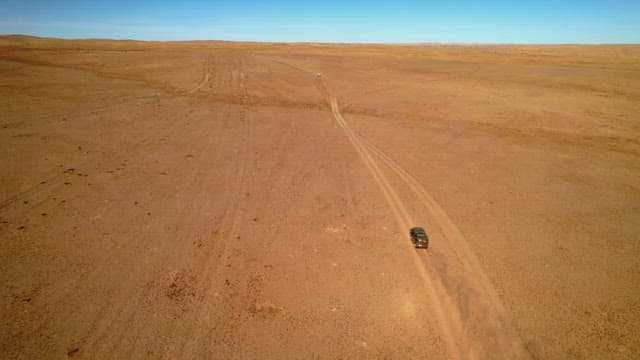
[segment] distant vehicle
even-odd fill
[[[422,227],[415,227],[410,229],[410,237],[413,244],[415,248],[428,248],[428,244],[429,240],[427,235],[425,231]]]
[[[321,73],[317,73],[316,76],[318,78],[322,77],[321,76]]]

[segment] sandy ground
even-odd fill
[[[6,36],[0,38],[0,347],[5,358],[235,358],[239,359],[428,358],[640,358],[640,46],[391,46],[227,43],[223,42],[149,43],[126,41],[72,41]],[[429,250],[414,250],[408,238],[408,227],[424,226],[431,237]]]

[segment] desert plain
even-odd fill
[[[0,36],[0,350],[3,358],[35,358],[398,359],[553,359],[640,358],[640,45],[380,45],[70,40]],[[424,226],[430,238],[429,249],[414,250],[407,233],[412,226]]]

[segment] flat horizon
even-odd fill
[[[157,42],[177,43],[198,42],[216,42],[239,43],[276,44],[300,44],[311,45],[315,44],[322,45],[395,45],[407,46],[418,45],[442,45],[465,46],[619,46],[629,46],[640,45],[640,42],[598,43],[515,43],[467,42],[439,42],[435,41],[431,42],[349,42],[327,41],[271,41],[249,40],[200,39],[166,40],[154,40],[130,38],[70,37],[40,36],[27,34],[14,33],[10,34],[0,34],[0,37],[24,37],[40,39],[46,39],[76,41],[125,41],[146,42],[150,43]]]

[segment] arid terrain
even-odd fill
[[[379,359],[566,359],[640,359],[640,45],[606,46],[341,45],[198,42],[73,41],[2,35],[0,45],[0,357],[28,359],[54,358]],[[425,226],[430,237],[430,249],[414,250],[407,233],[412,226]]]

